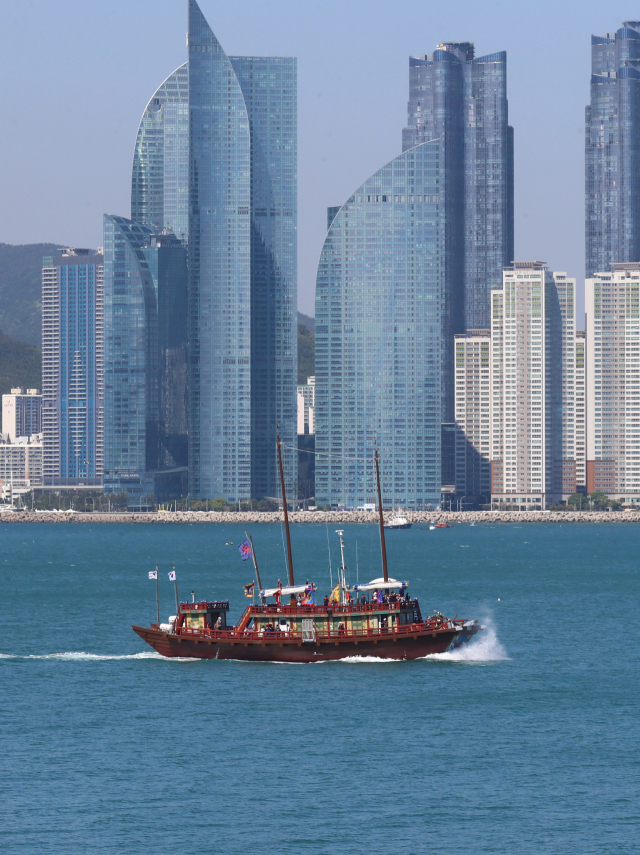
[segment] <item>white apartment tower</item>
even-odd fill
[[[491,466],[490,425],[491,403],[490,362],[491,334],[489,330],[470,330],[465,334],[455,336],[455,490],[457,496],[473,501],[489,502],[491,491]]]
[[[576,486],[577,492],[586,492],[586,336],[584,330],[576,330],[575,357],[575,446]]]
[[[491,483],[492,501],[511,503],[518,507],[541,508],[577,492],[575,418],[576,372],[575,281],[562,272],[550,273],[543,262],[515,262],[503,275],[503,289],[491,291]]]
[[[612,264],[612,272],[597,273],[586,281],[585,302],[587,321],[587,457],[586,470],[587,492],[601,491],[634,505],[640,500],[640,263]]]

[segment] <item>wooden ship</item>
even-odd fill
[[[455,649],[466,643],[483,628],[476,620],[450,619],[439,612],[424,617],[417,599],[409,595],[407,582],[391,578],[388,573],[380,484],[379,455],[375,454],[382,564],[382,576],[368,583],[349,586],[346,580],[343,531],[339,529],[341,560],[338,584],[322,604],[316,603],[316,586],[312,583],[295,585],[287,504],[282,461],[281,441],[278,437],[278,455],[287,546],[289,584],[263,590],[252,540],[250,547],[262,603],[249,605],[235,625],[227,624],[229,601],[177,602],[177,613],[164,623],[153,623],[147,628],[133,625],[133,630],[158,653],[168,657],[309,663],[358,657],[374,657],[382,659],[410,660]]]

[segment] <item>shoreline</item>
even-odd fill
[[[119,513],[49,512],[17,511],[0,513],[0,523],[20,523],[103,524],[107,523],[168,524],[220,523],[241,525],[267,523],[282,523],[281,512],[178,512],[146,513],[124,512]],[[585,511],[526,511],[522,512],[496,511],[429,512],[425,511],[403,513],[413,525],[428,527],[431,521],[457,524],[528,523],[593,523],[612,522],[617,523],[640,522],[640,510],[634,511],[599,512]],[[376,512],[354,512],[322,511],[308,512],[296,511],[289,514],[291,524],[379,524]],[[396,512],[385,512],[385,521],[390,521]]]

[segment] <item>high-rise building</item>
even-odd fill
[[[156,232],[169,228],[189,245],[189,487],[191,495],[235,500],[277,494],[276,439],[278,427],[285,447],[286,476],[293,494],[296,476],[296,420],[297,138],[296,59],[277,57],[227,57],[194,0],[189,0],[188,62],[176,70],[157,90],[144,112],[136,143],[132,181],[132,220]]]
[[[585,303],[587,322],[587,394],[586,398],[587,456],[586,470],[587,492],[601,491],[634,504],[640,501],[640,262],[614,264],[612,272],[600,272],[586,280]]]
[[[540,508],[551,502],[557,502],[577,491],[575,418],[576,412],[576,369],[575,280],[560,272],[551,273],[542,262],[515,262],[513,267],[504,271],[503,288],[492,292],[491,359],[491,489],[493,501],[517,503],[519,507]]]
[[[591,37],[592,62],[591,66],[590,103],[586,109],[586,209],[585,214],[586,236],[586,277],[593,277],[611,269],[611,264],[640,261],[640,21],[626,21],[618,31]]]
[[[321,503],[359,505],[376,501],[375,477],[372,462],[376,445],[381,453],[383,502],[386,507],[401,505],[410,508],[439,505],[441,489],[441,427],[443,412],[444,317],[449,285],[442,262],[448,227],[441,213],[444,202],[441,193],[441,155],[439,141],[419,143],[390,162],[359,187],[334,216],[320,258],[316,289],[316,500]]]
[[[440,191],[443,202],[440,216],[448,221],[448,232],[443,259],[450,291],[446,308],[451,334],[490,326],[490,290],[501,287],[503,268],[514,259],[513,178],[513,129],[508,123],[507,80],[507,59],[505,51],[475,58],[473,43],[441,43],[432,54],[410,59],[410,88],[408,110],[408,124],[403,133],[403,151],[428,140],[439,140],[441,165]]]
[[[185,246],[172,234],[153,235],[150,229],[121,217],[104,215],[105,263],[104,280],[105,346],[105,492],[127,492],[132,504],[150,494],[160,499],[183,494],[186,483],[187,451],[187,267]]]
[[[2,395],[2,428],[1,433],[10,440],[14,440],[20,437],[28,437],[32,435],[41,433],[42,396],[37,389],[25,389],[19,387],[11,389],[11,393]]]
[[[43,258],[42,285],[42,427],[44,437],[43,468],[44,484],[49,486],[86,487],[103,485],[103,251],[70,248],[62,251],[61,256]]]
[[[454,336],[469,328],[489,328],[490,289],[500,287],[503,267],[513,260],[513,131],[508,125],[505,53],[475,59],[472,43],[441,43],[433,55],[410,59],[410,93],[408,126],[403,131],[403,154],[368,179],[341,207],[328,208],[328,232],[319,266],[316,295],[316,497],[320,502],[369,503],[373,497],[371,459],[376,441],[382,453],[385,502],[413,507],[439,504],[444,472],[441,468],[442,424],[454,424]],[[451,481],[453,456],[447,455],[446,476]]]
[[[455,336],[455,416],[456,434],[455,457],[455,492],[457,496],[467,499],[470,505],[479,502],[489,502],[491,491],[491,447],[490,443],[491,413],[491,330],[470,330],[465,334]]]

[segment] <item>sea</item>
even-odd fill
[[[37,524],[0,526],[0,848],[4,855],[123,855],[210,852],[226,855],[338,855],[498,853],[637,853],[640,849],[639,584],[640,526],[633,524],[462,524],[431,532],[426,525],[387,533],[390,575],[408,581],[424,612],[480,619],[486,628],[466,649],[410,662],[389,662],[368,658],[304,665],[162,659],[130,630],[156,620],[156,586],[147,576],[159,563],[161,619],[175,612],[174,586],[167,576],[175,563],[180,599],[228,598],[234,622],[248,603],[241,587],[254,579],[251,561],[243,562],[237,547],[246,536],[239,524]],[[335,584],[340,555],[335,525],[301,524],[291,528],[296,581],[315,580],[321,596]],[[346,572],[351,583],[381,576],[378,532],[376,525],[344,525]],[[252,532],[264,586],[287,580],[282,526],[255,525]]]

